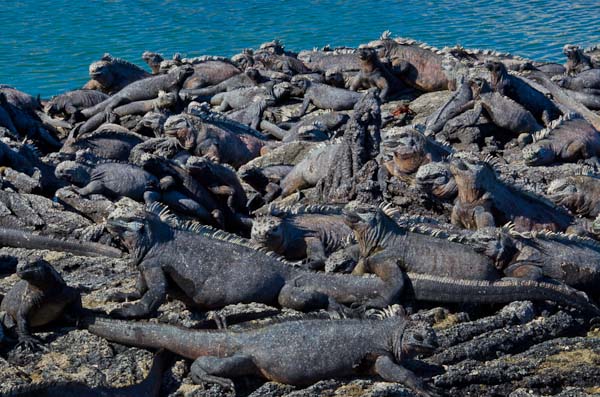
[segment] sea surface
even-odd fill
[[[520,1],[467,0],[413,1],[370,0],[336,1],[264,1],[92,0],[1,0],[0,5],[0,84],[8,84],[32,94],[47,97],[82,86],[88,80],[88,66],[106,52],[144,66],[140,56],[144,50],[157,51],[170,58],[176,51],[185,56],[214,55],[230,56],[246,48],[257,48],[262,42],[280,38],[288,49],[299,50],[325,46],[354,46],[377,38],[385,30],[391,30],[394,36],[409,37],[440,47],[458,44],[472,48],[490,48],[540,60],[564,62],[561,47],[567,43],[585,46],[600,44],[600,0],[564,1],[560,0]]]

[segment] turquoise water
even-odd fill
[[[145,66],[140,57],[144,50],[160,51],[169,57],[176,51],[185,56],[210,55],[230,55],[274,38],[282,39],[288,49],[301,50],[329,44],[354,46],[377,38],[383,30],[390,29],[394,35],[414,38],[436,46],[460,44],[466,47],[491,48],[541,60],[562,61],[561,46],[567,43],[585,45],[600,44],[600,2],[596,0],[566,1],[551,0],[535,1],[444,0],[438,1],[301,1],[188,1],[166,0],[161,1],[123,0],[59,0],[13,1],[0,1],[0,83],[12,85],[29,93],[49,96],[82,86],[86,82],[88,65],[106,52]]]

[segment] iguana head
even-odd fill
[[[490,72],[491,85],[494,89],[498,88],[500,82],[508,76],[507,70],[505,66],[502,62],[498,61],[487,61],[485,64],[486,69]]]
[[[40,258],[34,259],[36,260],[20,263],[17,267],[17,274],[19,278],[26,281],[30,284],[40,288],[46,288],[60,284],[65,284],[64,281],[58,272],[47,262]]]
[[[552,201],[558,205],[564,205],[570,210],[576,212],[585,204],[585,198],[584,193],[579,191],[576,177],[568,177],[564,178],[560,178],[555,180],[550,183],[547,189],[547,195]]]
[[[257,217],[253,222],[251,232],[251,239],[260,245],[267,247],[276,251],[277,247],[281,247],[284,242],[284,237],[283,220],[275,216],[269,215]]]
[[[392,157],[397,168],[404,174],[413,174],[423,163],[428,162],[426,150],[426,139],[420,132],[413,130],[406,130],[388,140],[383,144],[392,151]]]
[[[372,48],[368,47],[363,47],[365,48],[360,48],[358,51],[358,56],[360,60],[364,63],[371,64],[375,64],[378,62],[378,58],[376,50]]]
[[[407,232],[402,228],[379,207],[375,212],[344,212],[344,221],[353,231],[357,242],[359,246],[360,258],[363,259],[375,254],[380,251],[386,248],[387,238],[390,234],[401,235]]]
[[[119,238],[133,257],[135,262],[141,260],[145,254],[152,246],[161,241],[170,239],[172,236],[172,231],[170,227],[159,218],[161,217],[150,210],[123,211],[122,212],[107,220],[106,227],[111,234]]]
[[[441,199],[448,199],[456,196],[457,192],[457,188],[456,183],[447,163],[443,162],[433,162],[422,165],[418,170],[415,177],[416,184],[419,189]]]
[[[524,161],[528,165],[543,165],[552,163],[556,157],[554,152],[549,142],[545,141],[541,141],[539,142],[535,142],[525,147],[522,152]]]
[[[149,51],[145,51],[142,55],[142,59],[146,62],[151,69],[152,69],[153,73],[158,73],[160,69],[160,64],[164,59],[161,54],[154,52]]]
[[[181,147],[187,150],[192,150],[196,144],[197,126],[192,122],[191,118],[181,114],[171,116],[165,121],[164,128],[164,132],[166,136],[176,138]]]
[[[487,187],[495,183],[496,179],[495,172],[491,165],[486,162],[466,156],[452,159],[450,163],[450,170],[455,179],[460,199],[466,203],[473,202],[481,198],[486,191]]]
[[[396,332],[392,343],[395,359],[399,362],[404,359],[411,358],[420,355],[427,355],[433,353],[438,347],[437,337],[432,327],[428,323],[407,320],[408,324],[403,329],[399,328]]]
[[[110,61],[105,59],[100,60],[92,63],[89,67],[89,74],[90,78],[97,81],[104,87],[109,87],[113,84],[114,80],[114,75],[112,71]]]
[[[89,167],[75,161],[65,161],[57,164],[55,171],[55,175],[57,178],[65,180],[70,183],[77,186],[85,186],[90,180]]]
[[[386,31],[381,37],[377,40],[372,41],[361,47],[367,47],[371,48],[375,50],[379,58],[384,58],[388,57],[392,49],[399,45],[395,40],[394,41]]]
[[[291,83],[287,82],[280,82],[282,83],[278,83],[273,87],[273,91],[274,97],[277,100],[289,98],[291,93],[294,88],[294,87]]]

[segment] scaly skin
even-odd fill
[[[510,98],[521,105],[526,109],[531,112],[536,119],[548,126],[551,121],[559,117],[561,113],[557,106],[541,92],[534,88],[524,80],[518,77],[509,74],[503,63],[491,61],[486,63],[486,67],[490,72],[492,89],[497,92]]]
[[[69,252],[76,255],[89,256],[104,256],[117,258],[121,256],[121,251],[115,248],[100,244],[88,242],[66,241],[53,238],[47,236],[35,235],[24,231],[4,228],[0,228],[0,246],[5,246],[38,250],[49,250],[61,252]]]
[[[121,126],[114,124],[103,124],[100,128],[93,132],[78,136],[70,135],[64,143],[60,151],[61,153],[74,154],[80,150],[88,150],[96,156],[100,158],[124,161],[128,159],[130,153],[135,146],[143,142],[146,137],[130,132]]]
[[[455,198],[458,193],[458,188],[449,167],[449,164],[444,162],[434,162],[422,165],[417,171],[415,175],[415,181],[419,189],[433,195],[435,197],[442,200],[450,200]]]
[[[382,39],[370,42],[366,46],[376,50],[380,59],[383,58],[390,60],[394,69],[400,69],[401,73],[397,73],[403,82],[419,90],[427,92],[446,90],[454,86],[454,82],[450,82],[443,69],[442,65],[443,57],[430,50],[421,47],[417,44],[403,44],[387,37]]]
[[[171,71],[166,74],[157,75],[133,82],[112,96],[94,106],[85,109],[80,112],[81,116],[87,119],[103,111],[110,111],[120,105],[132,102],[152,99],[158,97],[160,91],[171,92],[177,92],[181,87],[186,78],[192,74],[194,69],[189,66],[185,65]]]
[[[318,380],[352,376],[369,373],[378,375],[387,381],[403,383],[420,396],[434,396],[435,391],[426,386],[416,375],[402,366],[403,360],[411,358],[418,354],[431,353],[437,346],[436,336],[430,326],[398,317],[389,317],[382,320],[303,320],[278,323],[261,327],[257,329],[234,332],[225,330],[213,331],[190,330],[174,326],[98,319],[91,321],[87,329],[92,333],[118,343],[143,347],[162,347],[195,361],[191,368],[192,379],[197,383],[216,383],[234,391],[234,383],[228,378],[246,375],[260,376],[274,382],[302,385],[312,384]]]
[[[193,74],[188,77],[183,84],[182,88],[187,89],[196,89],[210,86],[218,84],[223,81],[242,72],[237,67],[230,62],[215,60],[209,60],[193,65]]]
[[[330,254],[348,245],[353,234],[352,230],[345,224],[342,215],[313,213],[287,214],[283,213],[276,216],[271,215],[261,216],[254,219],[251,234],[251,240],[261,246],[273,251],[289,260],[308,260],[307,268],[318,269],[323,267],[326,259]]]
[[[159,183],[158,178],[135,165],[126,163],[112,162],[101,163],[95,166],[90,166],[72,161],[67,161],[59,164],[56,168],[55,175],[59,178],[64,179],[80,187],[82,189],[75,189],[77,193],[86,196],[93,194],[101,194],[114,199],[124,197],[128,197],[139,202],[144,202],[144,192],[151,186],[158,187]]]
[[[591,59],[579,46],[566,44],[563,48],[563,54],[567,57],[567,61],[565,64],[566,71],[568,75],[576,75],[584,71],[591,69],[595,67]]]
[[[82,89],[98,90],[111,95],[119,91],[123,88],[131,83],[149,76],[147,72],[141,68],[129,62],[122,59],[113,57],[109,54],[105,54],[100,60],[92,63],[89,68],[90,80]]]
[[[572,217],[564,211],[540,197],[520,191],[498,179],[492,167],[484,162],[467,159],[456,159],[451,162],[450,168],[458,187],[458,195],[452,212],[451,221],[455,225],[471,229],[478,229],[489,226],[500,226],[512,221],[518,231],[524,231],[539,230],[564,231],[572,221]]]
[[[585,295],[563,284],[556,285],[556,281],[571,282],[575,285],[580,285],[576,280],[594,281],[589,275],[589,270],[598,266],[581,265],[578,271],[565,277],[555,277],[562,260],[577,250],[563,251],[565,255],[560,259],[539,261],[539,256],[550,257],[552,250],[545,256],[542,248],[537,258],[531,250],[522,249],[524,244],[535,246],[535,242],[522,240],[519,253],[507,269],[502,268],[505,264],[488,250],[483,250],[472,244],[459,243],[424,233],[414,233],[399,225],[379,208],[376,213],[370,220],[364,221],[356,214],[347,214],[347,221],[354,230],[359,247],[359,261],[352,274],[362,274],[370,271],[371,266],[379,266],[393,263],[402,268],[413,287],[414,294],[417,299],[424,299],[419,291],[428,291],[435,295],[432,299],[436,301],[455,302],[462,299],[474,302],[508,302],[523,298],[529,300],[554,300],[560,303],[574,306],[590,314],[600,313],[599,309],[589,302]],[[464,291],[462,296],[455,296],[456,290],[452,292],[446,291],[454,281],[457,286],[470,285],[469,281],[481,285],[481,291]],[[527,264],[537,264],[541,268],[546,279],[552,278],[551,283],[536,281],[545,279],[524,273]],[[445,280],[435,290],[424,287],[429,277]],[[598,251],[583,251],[578,253],[577,259],[585,260],[598,257]],[[504,280],[504,272],[513,279]],[[500,293],[504,288],[507,295]]]
[[[252,135],[241,133],[236,133],[202,122],[198,117],[188,114],[182,114],[169,117],[164,126],[165,135],[169,137],[175,137],[184,149],[197,156],[204,156],[215,162],[228,164],[237,168],[260,155],[260,149],[266,144],[266,140],[260,139]]]
[[[154,357],[153,363],[147,376],[141,383],[129,386],[115,388],[107,387],[91,387],[83,383],[69,382],[60,382],[33,384],[17,387],[14,388],[5,393],[0,393],[0,397],[110,397],[137,397],[142,396],[155,397],[159,397],[163,374],[166,370],[171,360],[171,354],[164,350],[160,350]]]
[[[332,309],[339,308],[338,303],[350,304],[355,303],[370,307],[382,308],[394,302],[398,297],[402,287],[402,279],[396,266],[378,268],[374,271],[379,277],[365,278],[348,275],[319,273],[299,269],[244,244],[237,236],[223,237],[225,232],[194,232],[172,228],[150,212],[107,221],[109,230],[120,237],[132,255],[135,264],[141,273],[142,281],[137,292],[124,296],[140,299],[133,304],[118,308],[110,314],[128,318],[149,316],[165,301],[167,292],[167,277],[173,280],[195,306],[205,309],[217,309],[229,304],[255,302],[281,306],[305,311],[323,308]]]
[[[389,174],[398,177],[414,173],[423,165],[427,163],[441,161],[451,154],[451,149],[442,145],[430,138],[413,129],[406,129],[399,134],[385,140],[383,144],[385,153],[391,154],[391,160],[384,162],[383,165]]]
[[[50,117],[61,115],[69,117],[83,108],[91,107],[107,99],[108,95],[100,91],[92,90],[74,90],[54,97],[45,105],[44,110]]]
[[[142,115],[150,111],[173,108],[177,103],[177,95],[174,93],[166,93],[154,99],[133,102],[119,106],[109,111],[99,113],[89,118],[84,124],[79,127],[78,133],[83,134],[91,132],[99,127],[108,119],[115,116],[122,117],[129,115]]]
[[[471,101],[473,100],[473,94],[470,83],[466,82],[459,86],[454,94],[450,97],[446,103],[439,108],[431,115],[427,118],[426,125],[426,130],[428,134],[435,134],[441,131],[446,123],[451,119],[462,113],[469,108],[472,107]]]
[[[248,68],[243,73],[237,74],[217,84],[208,87],[196,89],[184,89],[180,91],[179,95],[182,99],[187,100],[193,98],[201,97],[204,100],[208,100],[213,96],[219,93],[231,91],[241,88],[255,86],[265,81],[256,69],[252,68]]]
[[[362,98],[362,94],[352,91],[340,88],[332,87],[326,84],[314,83],[307,80],[302,80],[297,83],[304,90],[304,94],[302,106],[296,117],[300,118],[306,113],[310,104],[320,109],[330,109],[335,111],[348,110],[352,109],[358,101]]]
[[[39,341],[31,335],[30,327],[41,327],[58,319],[70,305],[75,310],[81,308],[80,294],[74,289],[67,286],[61,276],[54,270],[50,264],[42,260],[37,260],[29,263],[21,264],[17,267],[17,275],[22,279],[14,285],[4,298],[0,306],[0,312],[4,313],[2,320],[4,326],[10,330],[15,330],[18,337],[19,344],[30,349],[34,349]]]
[[[528,165],[546,165],[558,162],[574,162],[581,159],[586,159],[600,155],[600,133],[587,121],[581,117],[573,116],[561,118],[551,125],[548,129],[536,134],[536,141],[523,149],[523,158]]]
[[[550,183],[547,190],[547,196],[558,205],[562,205],[569,209],[572,213],[589,217],[594,218],[600,215],[600,179],[591,176],[577,175],[554,180]]]

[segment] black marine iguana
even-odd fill
[[[419,286],[412,281],[418,279],[418,275],[427,275],[445,280],[446,285],[437,289],[432,295],[435,301],[454,302],[462,300],[485,303],[498,302],[511,302],[517,300],[551,300],[578,308],[596,315],[600,313],[600,309],[591,304],[585,294],[562,284],[520,279],[504,279],[503,264],[472,246],[425,234],[413,232],[399,225],[380,208],[369,221],[364,221],[358,214],[347,213],[347,221],[354,230],[360,253],[358,264],[354,270],[353,274],[362,274],[369,271],[371,265],[395,264],[407,273],[407,283],[413,285],[415,297],[419,299]],[[453,283],[459,285],[470,284],[474,285],[481,284],[482,288],[475,293],[464,290],[461,297],[450,294],[445,290]],[[535,257],[523,252],[523,265],[529,258],[532,262]],[[510,276],[517,277],[519,272],[513,272]],[[549,268],[549,273],[555,273]],[[553,267],[549,262],[548,267]],[[503,289],[507,294],[503,295]]]
[[[386,381],[403,383],[422,397],[438,395],[436,391],[428,386],[412,372],[402,366],[402,361],[420,354],[431,353],[437,346],[437,340],[433,329],[424,323],[411,321],[401,316],[393,316],[378,320],[304,320],[283,322],[254,329],[237,332],[226,330],[208,331],[194,330],[168,325],[119,321],[103,319],[91,320],[88,330],[92,333],[115,342],[142,347],[165,348],[187,358],[195,360],[191,367],[191,376],[195,383],[216,383],[227,389],[235,390],[234,383],[228,378],[246,375],[256,375],[281,383],[305,385],[324,379],[344,377],[365,373],[377,374]]]
[[[34,261],[17,265],[17,275],[22,279],[14,285],[4,298],[0,306],[0,320],[5,328],[10,331],[15,331],[20,345],[33,350],[41,342],[31,335],[30,327],[40,327],[58,319],[69,306],[76,312],[81,308],[80,293],[67,285],[57,271],[46,261],[39,259]]]

